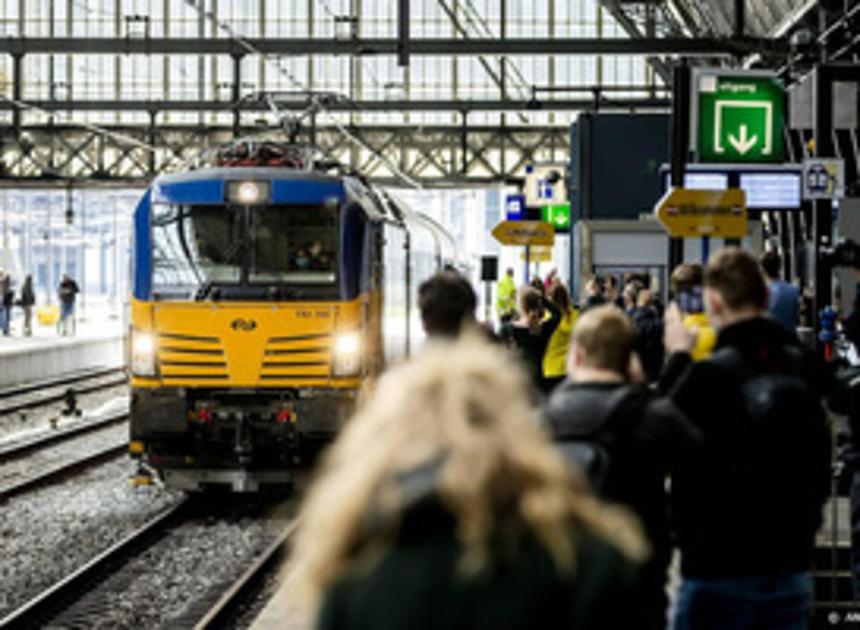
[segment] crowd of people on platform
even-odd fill
[[[322,629],[469,628],[799,629],[808,627],[812,602],[810,571],[813,543],[829,488],[831,439],[823,404],[826,385],[815,356],[802,346],[782,310],[793,298],[788,290],[774,287],[769,264],[730,247],[714,255],[706,266],[684,264],[671,274],[671,301],[663,308],[644,277],[591,278],[577,309],[557,273],[517,289],[511,269],[499,282],[496,302],[502,329],[492,332],[475,320],[476,294],[466,279],[453,272],[440,273],[419,288],[419,305],[429,341],[421,353],[381,376],[326,455],[302,507],[288,573],[295,602],[312,606]],[[668,576],[673,549],[680,555],[680,581],[669,603]]]
[[[36,296],[33,284],[32,275],[27,274],[16,297],[15,283],[11,274],[4,270],[0,270],[0,330],[4,336],[11,336],[11,326],[16,307],[21,309],[23,317],[21,332],[26,338],[33,335],[33,317],[36,304]],[[57,321],[57,331],[60,336],[74,336],[76,331],[75,312],[75,306],[80,289],[77,283],[67,274],[63,274],[57,289],[57,296],[59,303],[59,313]]]

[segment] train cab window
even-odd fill
[[[267,283],[288,284],[333,284],[336,279],[336,257],[338,237],[338,206],[322,205],[284,205],[255,208],[251,209],[251,242],[249,268],[249,281],[253,284]]]
[[[213,284],[240,282],[242,270],[241,219],[233,209],[222,206],[192,206],[159,204],[153,207],[152,231],[153,237],[153,289],[156,296],[181,298],[193,296],[201,287]]]

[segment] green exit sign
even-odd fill
[[[571,221],[570,206],[569,202],[564,204],[555,204],[542,207],[542,220],[552,224],[556,231],[560,231],[569,230]]]
[[[703,68],[693,75],[693,102],[697,108],[697,132],[692,135],[696,139],[698,159],[703,162],[783,162],[783,123],[785,95],[782,82],[772,75],[754,71],[747,72],[732,70],[722,72]]]

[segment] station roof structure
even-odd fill
[[[840,24],[856,24],[857,11],[839,6],[825,11],[809,0],[337,0],[244,0],[0,0],[0,121],[7,126],[0,175],[5,179],[143,181],[154,174],[193,163],[203,151],[238,135],[277,135],[298,125],[301,137],[316,143],[336,159],[376,178],[438,185],[502,181],[531,161],[567,160],[569,125],[580,111],[668,111],[672,65],[684,57],[697,64],[745,64],[788,68],[799,53],[822,37],[855,37]],[[790,38],[805,28],[811,41],[797,47]]]

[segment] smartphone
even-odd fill
[[[676,297],[676,301],[680,310],[685,313],[702,313],[704,310],[702,291],[701,287],[694,287],[690,289],[679,291]]]

